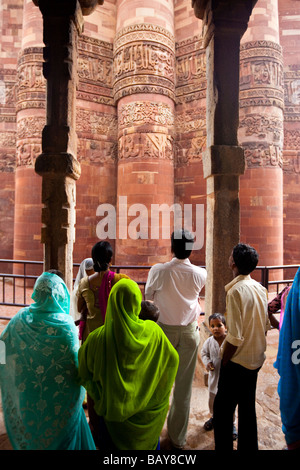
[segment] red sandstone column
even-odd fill
[[[23,0],[18,0],[11,6],[9,0],[1,1],[0,22],[1,39],[0,46],[0,112],[1,116],[0,123],[0,248],[0,258],[13,259],[14,217],[15,164],[16,132],[17,127],[16,120],[16,105],[17,63],[18,55],[21,46],[22,32],[23,6]],[[9,268],[2,265],[1,269],[4,270]]]
[[[23,13],[23,32],[21,48],[18,63],[18,81],[16,91],[17,130],[16,151],[15,198],[14,243],[14,259],[37,260],[41,261],[43,257],[43,248],[41,242],[41,180],[34,170],[35,161],[41,150],[41,140],[42,130],[45,123],[45,82],[42,72],[42,19],[39,11],[32,2],[25,1]],[[41,274],[41,268],[28,268],[28,274]]]
[[[190,0],[180,0],[175,3],[175,19],[176,59],[176,77],[175,142],[175,201],[180,203],[182,207],[192,211],[192,229],[196,236],[196,249],[192,252],[191,260],[196,264],[205,265],[205,224],[203,218],[206,211],[206,184],[203,174],[202,154],[206,147],[206,63],[205,50],[203,46],[202,29],[202,21],[195,17]]]
[[[241,240],[255,246],[260,256],[259,265],[281,265],[283,261],[283,222],[282,159],[283,135],[283,83],[282,50],[279,44],[277,0],[259,0],[253,11],[248,29],[243,38],[241,47],[240,78],[240,108],[239,141],[245,150],[246,168],[245,174],[241,178],[240,194],[241,210]]]
[[[120,264],[139,264],[146,265],[170,259],[170,234],[173,230],[171,209],[174,202],[174,91],[175,54],[173,2],[156,0],[117,0],[117,30],[114,47],[114,95],[118,108],[118,188],[117,192],[119,221],[117,225],[117,235],[116,262]],[[151,209],[158,209],[163,203],[167,209],[164,213],[166,220],[157,221],[157,213],[151,213]]]
[[[280,42],[283,49],[283,53],[284,89],[285,93],[284,98],[285,102],[284,115],[284,137],[283,160],[283,189],[284,253],[283,259],[285,264],[298,264],[300,261],[300,254],[299,249],[300,243],[300,208],[299,204],[300,200],[300,58],[299,54],[300,46],[299,24],[300,18],[300,7],[299,3],[292,0],[279,0],[278,4],[279,8]]]
[[[113,41],[115,36],[116,20],[116,6],[112,3],[105,1],[101,8],[97,8],[91,16],[85,20],[84,33],[80,36],[78,44],[78,78],[76,100],[76,130],[78,138],[78,148],[77,153],[81,168],[81,175],[76,185],[76,236],[74,246],[74,262],[80,262],[85,258],[91,256],[91,247],[102,237],[99,229],[103,220],[105,204],[116,206],[117,158],[117,148],[118,124],[116,107],[113,97]],[[115,239],[109,238],[114,248]],[[106,22],[109,16],[110,21]]]

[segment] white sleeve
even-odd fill
[[[205,367],[206,367],[209,362],[212,362],[210,355],[210,351],[208,338],[204,343],[200,353],[201,355],[201,359]]]
[[[156,282],[158,277],[155,268],[154,270],[155,266],[154,266],[150,269],[145,287],[145,299],[148,300],[152,300],[154,299],[155,291],[157,290],[156,286],[157,282]]]

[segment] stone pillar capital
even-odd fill
[[[81,168],[80,164],[76,158],[72,154],[68,153],[51,154],[47,153],[48,154],[43,153],[36,158],[35,168],[35,172],[41,176],[54,174],[58,176],[68,176],[76,180],[80,178],[81,172]]]
[[[75,3],[76,4],[80,5],[82,13],[85,16],[90,15],[95,9],[98,5],[102,5],[104,2],[104,0],[32,0],[35,5],[39,7],[42,12],[42,9],[48,9],[48,10],[52,9],[60,10],[62,14],[66,14],[67,10],[74,8]]]
[[[211,176],[222,175],[240,175],[244,173],[245,167],[244,151],[242,147],[237,146],[219,145],[211,145],[203,154],[203,175],[205,179]]]
[[[226,34],[237,35],[240,40],[247,28],[249,19],[253,8],[257,1],[258,0],[192,0],[192,4],[196,17],[197,17],[203,20],[203,25],[204,47],[208,45],[214,34]]]
[[[82,17],[83,13],[78,0],[33,0],[34,4],[38,6],[43,16],[44,24],[45,27],[45,19],[53,17],[57,23],[60,19],[68,20],[72,20],[76,27],[79,34],[81,34],[83,27],[83,19]],[[48,28],[44,28],[44,36],[47,41]]]

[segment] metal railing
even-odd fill
[[[24,307],[30,304],[30,297],[32,293],[33,287],[35,281],[43,271],[43,261],[0,259],[0,306],[19,307]],[[128,265],[124,266],[118,265],[112,265],[111,269],[117,273],[122,272],[126,274],[132,272],[143,271],[147,272],[152,266]],[[147,281],[136,279],[136,282],[140,285],[142,292]],[[73,263],[73,271],[77,273],[80,263]],[[2,265],[5,264],[9,267],[6,272],[2,272]],[[4,320],[8,320],[12,317],[6,316],[2,316],[0,312],[0,319]],[[29,274],[29,266],[32,271],[36,270],[36,274]],[[72,281],[75,282],[75,276]],[[18,270],[18,274],[14,273]],[[145,278],[148,276],[145,273]],[[15,264],[19,269],[14,266]]]
[[[32,261],[0,259],[0,306],[23,307],[30,304],[30,298],[34,282],[43,271],[43,261]],[[283,265],[281,266],[258,266],[255,271],[255,275],[258,281],[269,290],[275,286],[277,294],[282,288],[281,286],[292,284],[295,274],[300,265]],[[143,271],[147,271],[144,276],[145,280],[141,279],[140,274],[136,276],[132,275],[130,277],[137,278],[136,282],[140,285],[143,291],[146,281],[147,273],[151,266],[129,265],[124,266],[120,265],[114,265],[110,268],[119,274],[121,272],[130,274],[131,272],[135,273]],[[2,263],[9,267],[8,272],[2,272]],[[74,263],[73,268],[76,273],[80,263]],[[2,316],[0,312],[0,319],[5,319],[9,320],[12,317]],[[29,273],[29,271],[33,271],[35,266],[35,274]],[[274,278],[277,271],[279,279]],[[13,273],[18,270],[18,274]],[[15,264],[18,268],[14,268]]]

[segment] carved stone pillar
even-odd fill
[[[44,243],[44,269],[59,269],[63,274],[67,285],[70,289],[72,285],[72,257],[74,237],[75,205],[75,181],[80,175],[80,166],[76,158],[75,111],[75,96],[77,77],[77,39],[82,27],[82,12],[78,1],[67,1],[39,0],[38,5],[43,15],[44,55],[43,73],[47,81],[47,101],[46,124],[43,130],[42,139],[42,154],[36,159],[35,166],[36,172],[43,177],[42,184],[42,201],[44,205],[42,212],[42,243]]]
[[[300,68],[299,45],[300,37],[299,32],[295,26],[299,18],[299,2],[280,0],[278,2],[279,17],[281,22],[280,35],[280,43],[283,49],[284,96],[285,107],[284,108],[284,136],[283,159],[283,213],[284,233],[283,237],[284,245],[283,251],[284,257],[284,264],[297,264],[299,260],[300,226],[300,142]]]
[[[22,33],[23,5],[19,4],[10,5],[9,0],[3,0],[1,4],[0,19],[0,27],[2,34],[0,45],[0,152],[0,236],[1,258],[13,259],[14,223],[14,201],[15,179],[15,158],[16,136],[17,125],[16,122],[16,93],[15,93],[17,81],[17,62]],[[9,265],[2,265],[2,272],[10,272],[7,270],[13,268]]]
[[[17,81],[15,90],[17,131],[15,147],[16,157],[15,182],[15,202],[14,225],[14,251],[13,258],[23,260],[42,260],[43,250],[41,243],[41,219],[40,215],[42,207],[41,200],[41,179],[34,171],[35,160],[41,152],[41,137],[43,128],[45,124],[46,84],[42,71],[42,63],[43,59],[42,46],[41,16],[39,11],[32,2],[23,2],[23,22],[21,46],[18,57],[17,72]],[[42,267],[29,265],[27,274],[40,276]],[[22,265],[14,265],[14,271],[17,275],[22,273]]]
[[[244,160],[243,149],[238,146],[237,135],[239,116],[239,57],[240,39],[245,31],[254,2],[242,0],[230,1],[226,0],[216,1],[194,0],[193,4],[196,16],[203,19],[204,31],[204,44],[206,48],[207,68],[207,150],[203,156],[203,170],[207,183],[207,218],[206,241],[206,263],[208,274],[205,299],[205,311],[207,319],[212,312],[225,312],[225,296],[224,285],[232,279],[232,275],[228,268],[228,259],[234,245],[239,242],[240,231],[239,182],[239,177],[244,171]]]
[[[278,0],[260,0],[259,8],[253,10],[248,29],[244,36],[241,44],[240,63],[240,118],[238,135],[240,143],[245,150],[246,172],[241,178],[240,200],[241,204],[241,238],[256,248],[259,254],[259,265],[281,265],[283,261],[283,188],[282,158],[283,138],[283,115],[284,103],[282,49],[279,43],[278,10]]]
[[[117,234],[116,262],[120,264],[150,264],[170,258],[170,231],[167,226],[168,221],[160,223],[159,218],[150,211],[164,204],[167,209],[163,214],[169,221],[173,214],[169,211],[174,203],[174,135],[175,50],[173,2],[164,3],[163,8],[160,1],[121,0],[117,1],[117,32],[114,45],[114,95],[118,108],[118,203],[119,223],[117,227]]]

